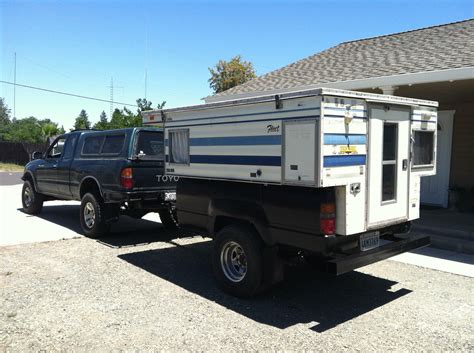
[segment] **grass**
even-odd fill
[[[0,171],[15,172],[21,172],[24,170],[24,166],[12,163],[8,163],[0,162]]]

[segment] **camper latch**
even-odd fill
[[[279,95],[275,95],[275,108],[278,109],[282,109],[283,107],[283,103],[280,99],[280,96]]]
[[[354,195],[358,194],[360,191],[360,183],[353,183],[351,184],[350,185],[350,193]]]

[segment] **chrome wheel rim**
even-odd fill
[[[32,192],[29,186],[26,186],[24,190],[24,203],[26,207],[28,207],[32,204],[33,200],[33,197]]]
[[[229,280],[233,282],[239,282],[243,280],[247,272],[247,262],[246,255],[242,247],[236,242],[231,241],[228,242],[222,247],[220,259],[222,271]]]
[[[87,202],[85,206],[83,211],[84,219],[85,223],[88,228],[92,228],[94,226],[95,222],[95,211],[94,207],[91,202]]]

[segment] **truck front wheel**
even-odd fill
[[[43,195],[36,192],[32,183],[30,180],[25,180],[22,190],[22,201],[23,211],[28,214],[37,214],[41,212],[43,205]]]
[[[105,234],[109,231],[110,225],[106,223],[106,213],[105,206],[94,194],[90,193],[86,193],[83,197],[81,201],[80,214],[80,220],[81,226],[85,236],[92,238],[98,238]]]
[[[232,295],[240,297],[250,297],[260,292],[263,288],[263,243],[255,230],[248,226],[242,225],[229,225],[219,231],[213,245],[212,258],[213,271],[217,281],[222,288],[227,292]]]

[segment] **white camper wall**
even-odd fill
[[[285,100],[281,109],[276,109],[274,101],[226,107],[204,109],[189,111],[185,110],[168,112],[166,118],[166,129],[165,133],[166,155],[170,154],[169,136],[176,130],[184,128],[189,129],[189,144],[190,164],[180,164],[174,163],[170,160],[167,164],[167,174],[175,175],[222,179],[276,183],[282,183],[282,132],[284,123],[302,120],[309,120],[316,121],[320,114],[320,97],[311,96]],[[292,141],[297,144],[302,141]]]

